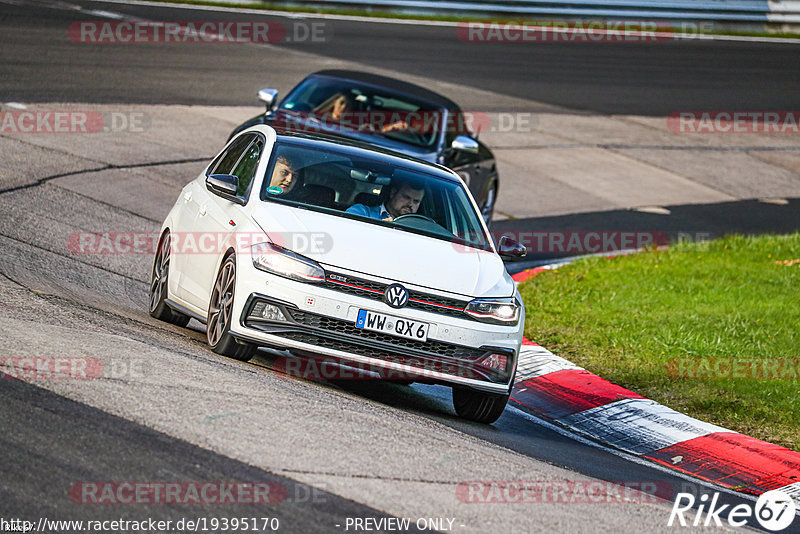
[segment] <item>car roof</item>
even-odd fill
[[[446,167],[409,156],[371,144],[335,135],[327,135],[323,133],[307,133],[275,128],[278,142],[287,142],[302,145],[307,147],[320,146],[358,157],[378,156],[382,160],[392,164],[416,170],[420,172],[434,173],[438,176],[458,183],[462,180]]]
[[[384,87],[396,93],[403,93],[421,100],[426,100],[435,105],[449,110],[460,111],[460,106],[450,99],[442,95],[420,86],[393,78],[365,72],[350,70],[332,69],[314,72],[308,77],[317,76],[323,76],[331,78],[343,79],[371,85],[378,87]]]

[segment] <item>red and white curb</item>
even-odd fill
[[[715,484],[737,491],[758,495],[767,491],[779,489],[788,494],[800,505],[800,453],[692,418],[606,380],[556,355],[524,338],[511,400],[522,409],[540,418],[591,440]],[[546,269],[538,268],[512,276],[518,282],[525,280]]]

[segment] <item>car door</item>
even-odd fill
[[[488,203],[492,209],[496,199],[497,187],[497,175],[496,164],[492,152],[482,143],[478,141],[478,153],[452,149],[445,149],[445,156],[443,164],[456,172],[466,184],[482,211]],[[445,147],[449,147],[456,137],[456,132],[447,134],[445,141]]]
[[[237,224],[240,224],[243,216],[242,205],[219,196],[205,188],[199,196],[198,210],[194,225],[197,232],[198,253],[191,259],[191,264],[187,270],[185,287],[187,291],[187,302],[206,310],[216,273],[216,269],[228,236],[237,230]],[[265,140],[261,134],[248,134],[246,143],[236,159],[231,157],[214,170],[214,174],[232,174],[240,180],[236,195],[246,201],[249,197],[251,188],[259,162],[264,150]]]
[[[178,200],[182,204],[177,213],[171,228],[173,249],[173,254],[171,259],[172,269],[178,276],[170,278],[170,290],[180,298],[186,300],[190,300],[191,293],[187,286],[191,287],[190,272],[191,267],[197,255],[196,242],[198,230],[195,226],[200,206],[206,202],[205,198],[207,193],[204,180],[195,179],[184,187]],[[219,169],[231,169],[252,140],[252,136],[243,136],[228,144],[212,162],[206,170],[205,176],[218,173],[227,172]]]

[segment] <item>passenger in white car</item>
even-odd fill
[[[285,156],[282,155],[277,157],[270,182],[269,187],[280,187],[282,191],[282,194],[287,194],[294,188],[297,182],[296,168],[292,161]]]

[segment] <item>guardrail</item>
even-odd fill
[[[308,1],[293,1],[292,4],[354,6],[378,9],[395,9],[443,14],[474,14],[518,16],[633,19],[644,20],[681,20],[744,23],[800,24],[800,0],[507,0],[500,2],[482,2],[465,0],[312,0]]]

